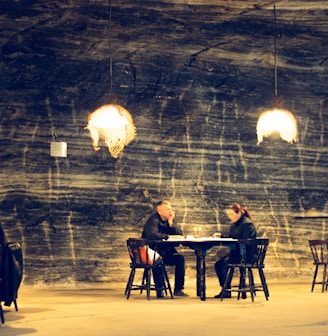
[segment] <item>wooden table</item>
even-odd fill
[[[155,243],[158,244],[163,244],[173,246],[175,247],[181,245],[188,247],[194,250],[196,256],[197,296],[199,296],[202,301],[206,301],[206,259],[207,251],[216,246],[224,246],[233,247],[237,245],[238,239],[226,238],[218,238],[205,237],[201,238],[171,238]]]

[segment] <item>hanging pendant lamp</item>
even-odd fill
[[[273,99],[273,109],[262,112],[258,120],[257,125],[257,143],[258,145],[266,138],[274,135],[279,133],[280,138],[289,143],[296,143],[298,139],[297,132],[297,123],[295,118],[293,114],[289,111],[283,108],[284,101],[282,96],[278,96],[277,64],[277,47],[276,24],[276,6],[274,3],[274,92],[275,95]]]
[[[136,129],[131,114],[123,107],[117,104],[111,103],[99,107],[88,115],[88,125],[84,128],[89,130],[93,145],[94,150],[97,151],[100,149],[99,144],[99,140],[103,140],[107,146],[109,151],[113,158],[118,158],[119,153],[123,150],[126,145],[133,141],[136,135]],[[108,37],[109,59],[110,95],[112,98],[112,66],[111,43],[111,17],[112,11],[111,0],[109,0],[108,3],[109,12],[108,21]]]

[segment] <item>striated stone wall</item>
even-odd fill
[[[25,1],[3,0],[0,15],[1,74],[0,127],[0,156],[1,162],[0,217],[9,239],[22,242],[25,260],[24,282],[28,284],[75,285],[127,281],[129,262],[125,244],[127,237],[140,236],[143,224],[154,209],[154,203],[163,198],[170,198],[177,213],[177,219],[186,235],[193,234],[195,226],[201,225],[204,235],[227,231],[229,224],[224,211],[231,203],[240,202],[249,209],[254,218],[260,236],[269,237],[271,242],[267,258],[267,275],[272,278],[309,278],[312,274],[312,264],[307,240],[313,238],[327,238],[328,219],[296,220],[294,215],[313,207],[327,212],[328,169],[327,140],[328,116],[326,94],[328,56],[327,2],[279,1],[277,5],[277,22],[274,30],[272,1],[177,1],[112,1],[111,16],[107,1]],[[88,114],[100,106],[111,101],[110,93],[115,95],[118,103],[131,113],[137,128],[137,138],[114,160],[103,142],[100,151],[95,153],[86,127]],[[270,107],[274,93],[274,35],[277,39],[278,93],[284,97],[284,107],[293,112],[299,126],[299,142],[293,145],[272,137],[257,146],[256,125],[260,112]],[[68,149],[67,158],[50,157],[50,141],[67,141]],[[194,278],[195,258],[192,252],[181,248],[187,259],[187,277]],[[208,255],[208,275],[214,275],[213,264],[219,251],[214,249]]]

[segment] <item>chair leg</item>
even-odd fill
[[[150,292],[151,276],[151,269],[149,268],[150,269],[145,269],[144,275],[145,273],[146,277],[146,284],[147,296],[147,300],[150,300]]]
[[[135,270],[136,269],[132,268],[130,274],[125,293],[126,294],[126,298],[129,299],[133,283],[135,274]]]
[[[223,300],[225,292],[226,292],[228,284],[232,284],[231,283],[233,277],[234,271],[234,267],[229,267],[228,270],[225,281],[224,285],[221,292],[221,301]]]
[[[249,285],[249,289],[251,296],[252,302],[254,302],[254,297],[256,294],[255,289],[254,278],[253,273],[251,268],[249,268],[247,269]]]
[[[172,300],[174,297],[173,298],[173,294],[169,280],[169,278],[165,267],[163,266],[164,282],[165,292],[167,293],[166,289],[168,289],[170,294]]]
[[[18,311],[18,306],[16,298],[13,302],[14,302],[15,311]]]
[[[244,269],[240,267],[239,270],[240,275],[239,276],[238,292],[237,297],[238,301],[240,299],[240,295],[242,294],[242,298],[244,298],[246,293],[245,289],[246,285],[246,280],[245,275],[246,277],[245,271]]]
[[[1,301],[0,303],[0,313],[1,323],[4,324],[5,323],[3,309],[2,308]]]
[[[134,269],[131,269],[131,270],[127,284],[125,289],[125,293],[123,294],[127,295],[129,288],[130,288],[133,281],[134,275]]]
[[[148,273],[148,269],[145,268],[143,274],[141,285],[140,292],[141,295],[142,293],[142,292],[146,285],[146,290],[147,288],[148,280],[147,280],[149,276]]]
[[[256,287],[258,286],[255,285],[254,276],[253,269],[251,269],[252,273],[251,272],[252,280],[252,285],[254,289],[254,296],[256,296]],[[264,290],[263,286],[261,286],[263,290]],[[261,279],[261,283],[262,285],[262,281]]]
[[[324,266],[323,273],[322,289],[322,292],[324,292],[326,286],[327,272],[327,264],[322,265]]]
[[[263,269],[260,268],[259,270],[259,274],[261,281],[261,282],[264,292],[266,299],[267,301],[270,295],[269,294],[269,292],[268,287],[266,281],[265,275],[264,274]]]
[[[162,273],[163,285],[162,283],[163,289],[164,291],[166,296],[167,296],[167,292],[169,283],[169,281],[165,266],[164,265],[163,263],[162,269]]]
[[[318,271],[318,265],[315,265],[315,268],[313,278],[311,290],[311,292],[313,292],[316,281],[316,279]]]

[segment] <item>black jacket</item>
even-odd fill
[[[229,236],[230,238],[241,239],[252,239],[256,238],[257,233],[256,229],[254,225],[249,218],[244,215],[235,223],[230,226]],[[240,251],[238,250],[232,250],[230,253],[229,257],[230,261],[235,262],[239,262],[241,258]],[[254,260],[254,256],[256,253],[252,247],[250,248],[246,247],[246,251],[247,261],[251,262]]]
[[[167,221],[163,221],[158,213],[155,213],[148,219],[144,227],[142,234],[142,238],[159,241],[168,239],[168,235],[182,235],[182,230],[178,228],[178,227],[174,225],[170,227]],[[170,248],[168,249],[163,246],[157,245],[157,249],[159,253],[160,253],[162,257],[169,254],[177,253],[176,248]],[[151,246],[152,248],[155,246]]]
[[[10,306],[13,301],[17,299],[18,295],[18,291],[20,284],[22,280],[23,270],[23,259],[21,247],[19,243],[6,243],[3,249],[2,258],[2,264],[0,276],[2,279],[0,290],[1,295],[0,300],[3,301],[5,306]]]

